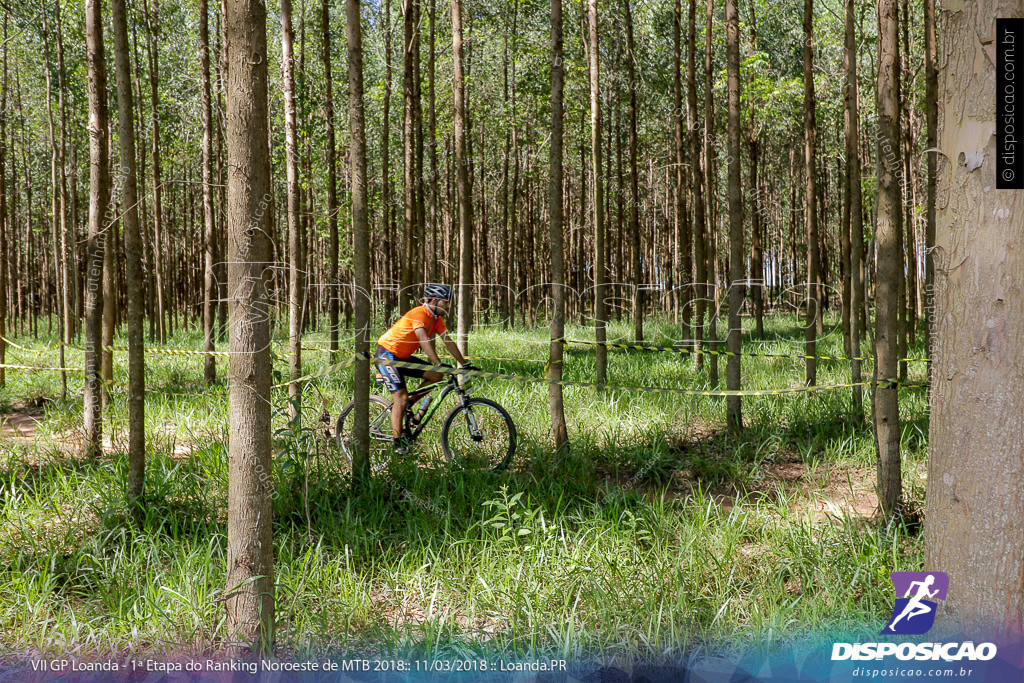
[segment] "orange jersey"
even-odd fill
[[[425,304],[410,310],[386,332],[378,339],[378,344],[393,353],[395,357],[404,359],[409,357],[421,346],[415,332],[416,328],[423,328],[431,339],[435,334],[441,334],[445,332],[446,328],[443,317],[432,315]]]

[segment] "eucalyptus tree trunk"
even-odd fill
[[[62,167],[56,134],[52,104],[52,81],[49,68],[45,70],[47,120],[51,155],[51,238],[54,263],[54,291],[56,295],[56,307],[58,311],[58,337],[64,339],[64,319],[60,312],[63,308],[64,289],[60,285],[61,280],[63,253],[61,247],[60,232],[63,221],[59,216],[63,205],[61,198],[62,192]],[[67,396],[67,374],[65,370],[66,362],[65,346],[61,344],[58,350],[58,358],[61,381],[61,396],[64,401]],[[43,36],[45,61],[50,64],[50,47],[48,26],[44,14],[43,21]],[[0,287],[4,286],[4,280],[0,279]],[[0,340],[0,344],[4,344],[6,340]]]
[[[605,268],[606,256],[605,252],[604,197],[602,162],[602,151],[599,43],[599,32],[597,8],[597,0],[588,0],[588,18],[589,40],[587,53],[590,91],[591,151],[591,170],[593,187],[592,204],[593,226],[595,248],[594,267],[594,314],[596,349],[596,382],[603,385],[607,380],[607,349],[604,345],[607,339],[607,329],[605,299],[606,281]]]
[[[286,164],[289,275],[289,380],[289,419],[294,423],[300,417],[301,387],[295,380],[302,375],[301,348],[304,284],[303,269],[305,265],[300,219],[300,193],[297,157],[297,130],[295,104],[295,72],[293,47],[294,37],[291,0],[281,0],[282,52],[281,64],[284,100]]]
[[[692,237],[686,204],[687,182],[687,141],[685,123],[687,112],[684,108],[682,96],[682,0],[675,0],[673,28],[673,85],[675,136],[674,142],[675,160],[674,178],[675,200],[673,207],[676,238],[676,258],[673,263],[677,274],[678,290],[674,293],[677,321],[681,321],[684,339],[688,341],[692,333],[691,327],[692,273]]]
[[[703,190],[705,179],[702,164],[702,138],[699,128],[699,116],[697,106],[696,51],[696,0],[690,0],[688,12],[687,57],[687,119],[689,131],[691,184],[694,210],[692,228],[694,247],[694,274],[696,305],[695,311],[696,319],[693,328],[693,344],[695,369],[699,371],[703,366],[703,357],[702,350],[708,291],[705,240],[706,231],[705,196]]]
[[[864,244],[859,143],[860,134],[859,120],[856,25],[854,20],[855,0],[845,0],[845,49],[844,56],[845,78],[845,111],[846,175],[849,201],[850,275],[849,331],[851,363],[851,382],[856,385],[861,381],[861,344],[859,314],[864,301],[863,264],[864,259],[863,248]],[[862,413],[862,386],[853,386],[853,409],[859,420]]]
[[[7,50],[8,34],[8,13],[5,9],[3,29],[4,36],[3,49],[3,79],[0,91],[0,387],[6,386],[6,365],[8,298],[8,264],[7,205],[6,166],[6,151],[7,139],[6,135],[8,72]]]
[[[330,351],[337,351],[339,336],[338,328],[340,315],[339,272],[338,215],[336,141],[331,49],[330,20],[330,0],[322,0],[321,8],[322,56],[325,92],[324,106],[325,128],[327,136],[326,162],[327,166],[327,212],[329,229],[328,244],[329,266],[328,277],[329,337]]]
[[[817,384],[816,367],[816,348],[818,321],[820,316],[819,267],[819,250],[816,169],[816,149],[817,127],[813,69],[814,57],[813,0],[804,0],[803,29],[804,131],[804,151],[807,182],[805,196],[805,220],[807,240],[807,284],[805,332],[805,353],[806,357],[805,378],[806,385]]]
[[[142,244],[138,210],[136,156],[131,71],[129,56],[125,0],[112,0],[111,7],[117,79],[118,123],[118,134],[123,178],[125,254],[129,377],[128,396],[129,419],[128,488],[129,504],[138,519],[142,510],[140,504],[144,490],[145,454],[144,412],[145,406],[145,370],[143,321],[144,305],[142,285]],[[205,17],[205,0],[202,8]]]
[[[204,250],[204,279],[203,314],[204,348],[207,354],[204,358],[204,380],[208,388],[216,382],[216,358],[213,354],[215,347],[215,330],[217,310],[218,287],[216,274],[218,237],[214,221],[213,198],[213,128],[210,74],[209,25],[208,0],[199,0],[199,17],[201,100],[203,137],[202,142],[202,190]]]
[[[717,324],[719,313],[719,285],[717,255],[717,170],[716,166],[714,98],[713,44],[712,40],[714,11],[714,0],[706,0],[705,22],[704,123],[703,140],[704,144],[705,170],[704,180],[707,199],[705,244],[706,276],[712,285],[707,298],[712,305],[704,338],[710,341],[713,348],[708,364],[709,383],[713,386],[717,386],[719,381],[718,364],[720,348],[717,343]]]
[[[899,138],[898,69],[898,20],[896,0],[880,0],[878,7],[879,41],[877,90],[878,130],[877,147],[878,169],[876,318],[875,349],[875,379],[883,386],[875,386],[873,392],[874,425],[876,438],[879,503],[883,516],[888,520],[899,514],[902,506],[898,390],[885,384],[898,376],[898,309],[902,305],[899,294],[899,280],[902,263],[900,248],[900,214],[902,210],[898,175],[901,167]]]
[[[926,272],[925,289],[925,310],[928,317],[926,344],[926,356],[930,358],[934,332],[931,322],[934,317],[934,267],[933,248],[936,243],[936,173],[937,161],[936,152],[932,151],[937,148],[937,125],[938,113],[937,101],[938,79],[936,64],[935,0],[923,0],[924,10],[925,60],[926,160],[926,189],[925,268]]]
[[[470,160],[467,151],[467,112],[465,100],[463,44],[461,9],[461,0],[451,0],[451,13],[454,66],[453,70],[455,158],[457,169],[459,237],[459,282],[457,336],[457,344],[464,355],[468,353],[468,337],[473,317],[473,213],[469,166]]]
[[[761,143],[757,130],[754,124],[756,104],[754,98],[750,97],[749,129],[748,133],[750,156],[750,177],[749,184],[752,198],[751,217],[751,249],[750,256],[751,278],[751,296],[755,321],[755,336],[759,339],[764,339],[764,252],[763,237],[764,213],[768,207],[759,178]],[[749,0],[750,16],[751,44],[753,50],[758,50],[755,1]],[[754,76],[752,70],[750,77],[752,82]]]
[[[629,96],[629,115],[630,119],[629,136],[630,192],[629,230],[632,249],[631,253],[634,284],[633,319],[635,340],[641,344],[643,340],[644,288],[639,216],[638,129],[638,109],[636,92],[635,59],[635,48],[631,4],[631,0],[624,0],[627,46],[627,73]]]
[[[562,16],[562,0],[551,0],[551,102],[552,120],[550,154],[549,197],[549,224],[553,304],[548,376],[551,381],[561,381],[563,365],[565,306],[563,235],[564,207],[563,202],[563,94],[564,82]],[[561,384],[549,384],[549,397],[552,426],[556,450],[562,448],[567,440],[567,430],[563,402],[563,390]]]
[[[993,29],[998,15],[1021,15],[1020,8],[1002,12],[999,5],[978,5],[971,11],[944,13],[941,49],[936,62],[942,65],[938,94],[943,106],[938,114],[940,158],[937,193],[944,198],[936,216],[935,311],[924,566],[944,571],[950,576],[949,593],[939,614],[939,627],[943,632],[983,633],[1003,650],[1002,642],[1017,642],[1024,629],[1024,559],[1019,541],[1024,535],[1024,477],[1024,347],[1024,302],[1019,276],[1024,270],[1024,225],[1019,218],[1024,208],[1024,195],[1018,190],[995,189],[999,144],[993,144],[991,127],[997,116],[992,87],[996,81],[993,49],[1006,48],[1005,37]],[[963,79],[965,65],[977,65],[976,78]],[[964,156],[977,158],[964,164]]]
[[[353,459],[353,471],[361,478],[369,474],[369,399],[370,379],[369,346],[370,304],[369,294],[371,290],[370,265],[370,237],[367,210],[367,176],[361,31],[360,0],[346,0],[346,31],[348,50],[350,157],[352,198],[351,203],[353,246],[354,300],[354,318],[356,330],[355,351],[359,355],[354,365],[354,414],[355,455]]]
[[[230,422],[227,538],[228,550],[225,599],[228,637],[236,648],[247,647],[257,652],[269,653],[274,639],[274,564],[272,530],[272,506],[270,394],[271,384],[269,305],[266,274],[271,254],[269,209],[272,187],[268,144],[266,7],[260,0],[225,0],[225,47],[227,54],[226,106],[228,253],[228,287],[230,299],[230,380],[229,413]]]
[[[165,344],[167,335],[165,271],[164,260],[166,256],[164,252],[165,239],[163,221],[163,175],[160,144],[160,125],[158,112],[159,98],[159,57],[158,53],[159,33],[159,26],[157,18],[159,0],[154,0],[155,4],[151,14],[148,5],[148,0],[144,0],[144,12],[151,42],[147,41],[150,83],[150,111],[152,126],[151,153],[152,151],[153,215],[154,235],[153,240],[155,301],[156,305],[155,317],[158,341],[161,345]]]
[[[730,247],[728,300],[729,306],[727,348],[729,355],[727,361],[727,390],[739,390],[741,382],[741,356],[742,330],[741,313],[745,292],[743,203],[740,166],[740,88],[739,63],[739,26],[737,0],[726,0],[727,74],[728,102],[728,147],[729,151],[728,180]],[[727,401],[727,423],[731,432],[736,433],[742,430],[742,419],[741,396],[728,396]]]
[[[419,254],[417,222],[416,192],[415,119],[416,108],[415,102],[418,97],[418,85],[414,78],[414,55],[419,33],[416,23],[415,0],[402,0],[403,27],[403,134],[404,188],[404,236],[400,276],[399,311],[403,314],[411,308],[410,299],[415,296],[412,292],[413,274],[412,270]]]
[[[100,363],[103,307],[103,265],[105,246],[104,217],[110,198],[109,180],[107,86],[103,34],[103,21],[100,0],[86,0],[86,37],[89,103],[90,178],[89,227],[86,249],[87,256],[85,304],[86,336],[84,359],[85,373],[83,455],[94,459],[102,453],[102,427]]]

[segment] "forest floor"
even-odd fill
[[[335,418],[352,394],[350,371],[325,375],[305,391],[305,429],[288,430],[284,389],[274,390],[274,508],[278,642],[287,653],[377,652],[410,657],[437,652],[583,655],[590,652],[672,655],[695,647],[826,631],[875,633],[891,607],[890,571],[919,569],[927,444],[927,393],[901,392],[906,524],[877,524],[872,433],[868,421],[851,411],[850,389],[744,398],[744,433],[726,434],[722,398],[567,388],[565,394],[571,448],[556,455],[551,444],[546,385],[477,380],[474,394],[498,400],[515,418],[521,441],[508,473],[460,471],[444,467],[433,423],[418,448],[419,461],[394,462],[366,488],[352,490],[343,457],[315,420],[323,412]],[[58,374],[9,371],[0,398],[0,629],[9,649],[20,652],[80,652],[215,653],[224,646],[222,597],[226,548],[227,404],[224,382],[204,388],[200,357],[147,355],[147,508],[140,526],[129,522],[125,509],[127,402],[117,387],[107,414],[105,456],[91,461],[78,457],[82,407],[79,375],[69,375],[69,398],[61,400]],[[743,388],[792,388],[802,381],[801,330],[793,316],[768,318],[766,340],[744,339],[744,350],[795,356],[743,358]],[[687,354],[609,351],[609,381],[620,384],[685,389],[715,388]],[[491,326],[471,336],[471,355],[522,360],[475,361],[482,369],[540,377],[547,331]],[[54,339],[17,339],[26,350],[8,349],[8,362],[52,367],[57,357]],[[590,346],[568,347],[565,378],[593,382],[594,356]],[[832,360],[819,363],[819,385],[849,382],[849,364]],[[667,322],[647,321],[647,343],[671,345],[678,330]],[[832,331],[819,344],[819,354],[843,356],[841,337]],[[304,355],[304,371],[311,372],[338,359],[310,350]],[[166,346],[199,349],[195,331],[178,334]],[[629,340],[629,327],[612,325],[610,339]],[[123,359],[115,364],[115,387],[127,382]],[[924,364],[911,364],[911,379],[927,379]],[[566,338],[592,339],[591,331],[576,327]],[[81,367],[81,358],[71,349],[67,367]],[[310,347],[326,336],[310,334]]]

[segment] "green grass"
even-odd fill
[[[312,428],[322,411],[335,417],[352,394],[350,371],[324,377],[304,392],[306,431],[294,438],[285,433],[286,390],[274,389],[276,444],[274,498],[278,636],[282,648],[296,652],[364,650],[411,656],[432,652],[672,655],[712,642],[715,646],[834,629],[875,632],[891,606],[890,571],[919,569],[923,557],[919,531],[927,446],[927,397],[924,391],[901,392],[905,490],[912,524],[885,528],[851,512],[836,492],[871,489],[875,456],[870,427],[851,414],[849,390],[743,399],[746,432],[738,438],[724,434],[725,399],[570,387],[564,392],[572,449],[552,453],[546,386],[477,381],[475,392],[502,403],[515,418],[521,439],[511,471],[502,474],[450,471],[439,464],[430,438],[419,449],[427,464],[396,463],[370,486],[353,494],[333,446]],[[4,411],[42,405],[43,413],[33,439],[0,439],[0,628],[11,650],[217,651],[225,636],[222,597],[226,548],[227,386],[203,387],[201,357],[149,355],[147,402],[147,510],[141,526],[128,523],[125,508],[127,406],[123,394],[115,390],[104,429],[113,436],[110,454],[94,462],[77,460],[69,443],[81,421],[80,375],[69,375],[69,399],[62,401],[57,373],[9,371],[0,399]],[[609,380],[614,383],[689,389],[710,389],[707,371],[695,372],[692,358],[678,354],[609,351]],[[545,330],[487,328],[471,337],[472,355],[542,359],[547,351]],[[804,368],[800,359],[744,358],[744,388],[786,388],[800,385]],[[768,320],[768,342],[745,341],[745,350],[800,354],[798,321],[781,316]],[[32,351],[9,348],[8,363],[55,364],[53,340],[15,340]],[[570,347],[566,355],[566,379],[594,381],[593,349]],[[819,363],[819,384],[848,382],[849,364],[827,360]],[[482,369],[541,376],[543,364],[480,361]],[[647,322],[648,342],[669,345],[676,331],[669,323]],[[200,349],[199,334],[186,331],[168,343],[172,347]],[[819,354],[842,355],[840,334],[830,334],[819,345]],[[305,372],[336,362],[327,353],[306,353]],[[629,326],[613,324],[609,338],[629,340]],[[127,382],[124,354],[115,369],[115,382]],[[587,329],[569,328],[567,338],[592,339]],[[68,367],[81,367],[80,351],[69,350]],[[910,377],[924,379],[925,366],[916,364]]]

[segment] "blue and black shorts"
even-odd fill
[[[375,358],[400,361],[404,363],[411,363],[424,366],[422,369],[414,368],[398,367],[387,365],[375,365],[382,378],[384,383],[388,390],[393,393],[406,388],[405,377],[423,378],[425,373],[432,365],[426,361],[413,355],[407,358],[396,358],[392,352],[378,344],[375,354]]]

